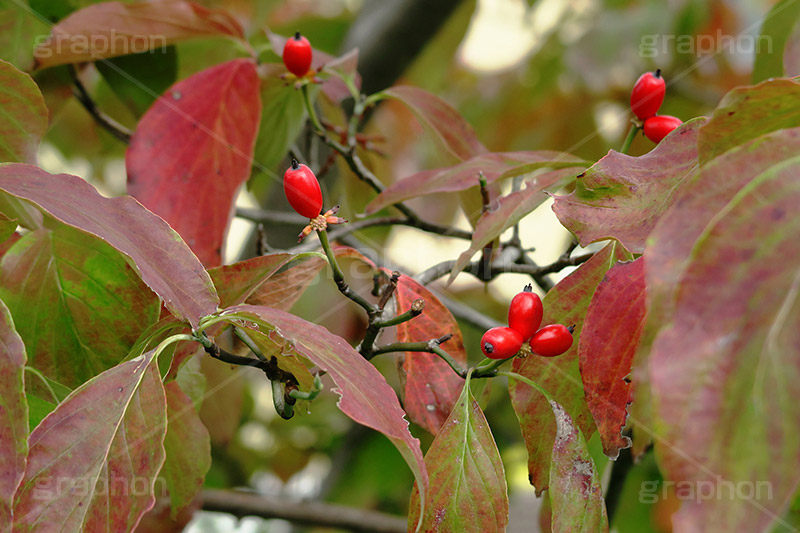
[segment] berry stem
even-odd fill
[[[373,322],[380,313],[380,309],[367,301],[360,295],[351,289],[348,283],[345,281],[343,273],[330,246],[326,230],[316,231],[329,263],[334,281],[342,294],[360,306],[367,312],[370,322]]]
[[[634,139],[637,134],[641,128],[641,127],[635,124],[632,124],[630,129],[627,135],[619,152],[623,154],[627,154]]]
[[[493,377],[497,375],[498,373],[497,369],[502,365],[514,357],[510,357],[510,358],[494,360],[487,364],[477,366],[474,370],[473,377],[476,378],[482,378]]]
[[[309,118],[315,130],[318,135],[325,136],[325,130],[321,124],[311,101],[308,89],[308,85],[304,84],[301,88],[302,93],[305,106],[309,115]]]

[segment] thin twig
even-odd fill
[[[69,65],[68,69],[73,83],[73,94],[96,122],[113,136],[124,143],[129,144],[133,133],[127,128],[115,120],[104,113],[96,104],[77,75],[77,71],[73,65]]]
[[[428,341],[416,342],[398,342],[378,347],[373,350],[369,358],[382,354],[400,352],[420,352],[436,354],[443,360],[461,377],[465,377],[467,372],[454,358],[439,346],[451,338],[453,334],[447,334],[437,339],[432,339]]]
[[[201,494],[203,510],[228,513],[237,517],[254,516],[265,518],[277,518],[286,520],[296,524],[325,527],[358,532],[391,533],[405,533],[407,529],[407,520],[403,517],[367,510],[320,502],[279,499],[261,494],[224,490],[206,489]]]
[[[334,281],[342,294],[363,308],[367,313],[371,322],[380,314],[380,309],[366,300],[359,294],[351,288],[344,278],[343,273],[330,246],[326,229],[317,232],[322,247],[328,259]]]

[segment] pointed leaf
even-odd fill
[[[425,128],[432,132],[438,143],[449,156],[458,160],[466,160],[476,155],[489,152],[477,137],[473,129],[452,106],[437,96],[420,88],[409,86],[394,86],[382,92],[385,96],[399,100],[411,109]]]
[[[14,531],[31,531],[46,524],[63,531],[132,531],[142,515],[154,505],[154,480],[164,460],[163,442],[166,430],[166,405],[163,386],[153,361],[153,351],[106,371],[77,389],[30,434],[27,470],[15,500],[14,515]]]
[[[381,432],[395,445],[413,472],[422,493],[427,492],[428,478],[418,440],[412,437],[408,429],[408,423],[395,393],[381,374],[343,339],[331,333],[325,328],[279,310],[257,306],[244,305],[226,309],[225,315],[244,316],[253,321],[263,330],[275,331],[289,343],[289,347],[328,373],[337,385],[336,391],[340,396],[339,409],[356,422]]]
[[[697,164],[698,129],[706,119],[700,118],[683,124],[650,152],[640,157],[633,157],[611,151],[576,180],[575,190],[568,195],[555,197],[553,209],[562,224],[578,237],[581,245],[611,238],[617,239],[632,253],[641,253],[644,249],[646,239],[659,218],[675,199],[675,191]]]
[[[628,377],[643,325],[645,312],[644,256],[632,262],[619,263],[611,268],[598,286],[588,308],[579,343],[579,363],[586,401],[599,431],[604,453],[612,459],[617,459],[620,450],[631,446],[630,438],[620,435],[627,421],[627,406],[630,400],[631,386]]]
[[[734,147],[760,136],[777,130],[800,127],[800,81],[780,80],[765,81],[755,86],[737,87],[725,95],[715,110],[711,118],[699,132],[698,145],[698,156],[700,164],[704,165],[711,160]]]
[[[6,61],[0,60],[0,162],[18,162],[35,163],[38,146],[48,126],[48,112],[39,88],[29,75],[25,74]]]
[[[17,198],[30,201],[43,211],[64,223],[99,237],[132,259],[143,281],[162,299],[169,310],[178,317],[189,321],[192,326],[197,326],[201,318],[216,311],[218,298],[207,272],[181,239],[164,221],[147,210],[131,197],[104,198],[90,185],[80,178],[66,174],[52,175],[32,166],[18,164],[0,165],[0,189]]]
[[[633,373],[635,400],[631,407],[631,419],[637,428],[634,434],[635,451],[640,451],[646,446],[650,429],[639,424],[650,425],[649,375],[646,361],[655,336],[674,311],[674,298],[695,243],[707,226],[751,180],[772,166],[800,152],[800,127],[794,129],[777,131],[752,140],[727,152],[708,163],[683,186],[681,197],[659,221],[652,233],[646,249],[645,282],[647,289],[647,317],[636,356]]]
[[[415,352],[406,352],[402,365],[401,381],[404,381],[404,406],[410,419],[434,435],[438,433],[439,429],[450,414],[461,391],[464,387],[464,380],[454,372],[448,364],[434,354]],[[412,320],[396,325],[397,342],[420,342],[438,338],[448,333],[454,336],[442,346],[448,353],[466,369],[467,356],[461,331],[450,311],[429,291],[411,277],[401,276],[394,294],[395,300],[395,311],[397,315],[407,312],[415,299],[424,299],[425,305],[423,313]]]
[[[757,83],[770,78],[784,77],[784,51],[793,29],[800,20],[800,3],[793,0],[783,0],[774,4],[763,20],[759,33],[758,43],[768,43],[770,46],[756,46],[756,50],[752,76],[753,83]]]
[[[565,531],[594,533],[608,531],[608,521],[605,502],[596,468],[587,448],[586,440],[568,413],[556,402],[549,400],[555,418],[556,428],[550,471],[551,530],[555,532]]]
[[[14,494],[24,475],[28,448],[28,409],[24,386],[24,370],[26,359],[25,347],[22,340],[15,330],[11,314],[0,300],[0,524],[11,524]]]
[[[238,59],[210,68],[175,84],[150,109],[138,124],[126,156],[128,176],[128,191],[148,208],[165,219],[182,237],[206,266],[216,266],[222,263],[221,255],[228,226],[232,217],[237,188],[249,178],[260,111],[259,80],[252,60]]]
[[[244,303],[252,293],[278,270],[295,257],[289,253],[273,253],[238,262],[230,265],[226,265],[209,269],[209,274],[214,284],[218,289],[218,293],[220,297],[220,307],[227,307]]]
[[[578,364],[578,348],[585,315],[592,296],[608,269],[625,256],[618,245],[610,243],[592,258],[555,286],[546,296],[543,301],[545,313],[542,324],[560,323],[567,326],[576,325],[573,345],[566,353],[554,358],[534,356],[513,360],[513,370],[541,385],[545,391],[567,411],[585,436],[591,436],[596,429],[585,400]],[[556,429],[550,404],[541,394],[523,383],[516,382],[508,384],[512,405],[518,417],[528,453],[529,480],[539,494],[547,489],[551,457]]]
[[[275,274],[256,288],[246,300],[248,304],[275,308],[288,312],[314,281],[318,275],[328,264],[326,258],[313,254],[304,260],[291,262],[286,269]]]
[[[243,30],[237,21],[226,11],[218,9],[212,10],[192,2],[175,0],[170,2],[144,1],[133,4],[124,4],[120,2],[106,2],[89,6],[73,13],[53,27],[51,35],[35,49],[36,68],[45,68],[62,64],[86,62],[164,47],[175,42],[200,37],[227,36],[244,40]]]
[[[167,428],[164,444],[166,458],[160,474],[165,478],[171,501],[171,515],[174,519],[179,511],[190,504],[202,486],[211,464],[211,459],[209,433],[199,417],[192,402],[176,381],[170,381],[164,385],[166,396]]]
[[[549,151],[534,151],[530,152],[505,152],[481,154],[453,166],[419,172],[393,183],[372,200],[365,209],[369,215],[387,206],[413,198],[434,193],[463,191],[478,186],[479,171],[483,174],[488,184],[512,177],[530,173],[542,168],[559,168],[580,166],[584,161],[569,154]]]
[[[512,227],[529,214],[547,199],[545,189],[558,189],[562,184],[565,178],[574,176],[579,169],[573,167],[560,170],[546,172],[537,176],[526,184],[525,188],[511,193],[499,199],[495,207],[481,214],[477,222],[469,248],[460,254],[449,276],[448,283],[451,283],[470,261],[472,257],[508,229]]]
[[[504,469],[497,447],[485,416],[470,391],[468,381],[465,385],[462,380],[462,391],[441,430],[431,445],[425,457],[425,463],[430,475],[430,487],[421,524],[422,531],[447,531],[470,532],[505,531],[508,519],[508,498]],[[409,531],[413,532],[419,519],[419,494],[415,487],[411,499],[409,511]]]
[[[800,339],[800,211],[796,210],[800,202],[800,157],[795,156],[768,169],[744,187],[710,223],[696,243],[678,288],[672,321],[665,324],[653,344],[649,368],[658,434],[663,438],[656,444],[661,466],[667,478],[699,488],[709,486],[714,497],[684,501],[673,521],[678,530],[766,531],[776,522],[797,489],[797,466],[800,462],[800,404],[793,399],[800,395],[800,360],[796,357]],[[733,492],[747,486],[749,497],[732,497]]]
[[[54,230],[40,229],[26,234],[4,255],[0,265],[0,296],[8,306],[28,349],[29,364],[56,381],[73,388],[103,371],[116,365],[130,350],[145,328],[157,321],[160,304],[155,294],[149,290],[122,255],[100,239],[65,225],[55,224]]]

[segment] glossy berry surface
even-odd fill
[[[492,359],[505,359],[514,356],[521,348],[523,341],[522,336],[516,331],[508,327],[496,327],[487,331],[483,336],[481,340],[481,348],[485,356]]]
[[[551,324],[543,327],[538,331],[534,335],[529,342],[531,350],[536,354],[547,357],[552,357],[560,355],[567,351],[572,346],[573,340],[571,330],[565,326],[560,324]]]
[[[319,183],[313,172],[305,164],[299,164],[293,158],[291,167],[285,171],[283,182],[284,191],[289,202],[293,209],[302,216],[309,218],[315,218],[320,214],[323,202],[322,195]]]
[[[509,306],[508,317],[508,323],[510,328],[518,332],[523,337],[523,342],[529,340],[539,328],[543,315],[543,306],[540,297],[532,291],[532,287],[529,283],[523,291],[514,296]]]
[[[657,144],[671,132],[682,124],[682,121],[677,117],[666,115],[658,115],[645,120],[644,125],[644,133],[647,138]]]
[[[660,70],[653,73],[649,72],[642,75],[635,84],[632,91],[630,101],[631,108],[635,115],[641,120],[645,120],[653,116],[657,113],[663,102],[665,94],[665,82]]]
[[[285,66],[290,72],[299,77],[303,76],[309,71],[312,60],[312,49],[308,40],[297,32],[294,37],[287,40],[283,50],[282,58]]]

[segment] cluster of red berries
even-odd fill
[[[638,118],[644,122],[643,127],[645,136],[655,143],[659,143],[665,136],[683,123],[679,118],[667,115],[656,115],[663,102],[665,94],[665,82],[660,69],[653,73],[648,72],[639,77],[633,88],[630,100],[631,109]]]
[[[552,324],[539,328],[543,317],[543,307],[542,302],[538,295],[532,292],[532,286],[529,284],[513,298],[510,304],[508,314],[508,327],[496,327],[489,330],[484,334],[481,340],[481,348],[486,357],[493,359],[505,359],[516,355],[522,348],[527,341],[531,353],[547,357],[552,357],[563,354],[571,347],[573,342],[572,333],[574,327],[569,327],[559,324]]]

